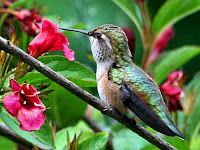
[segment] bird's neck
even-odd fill
[[[130,56],[126,54],[122,53],[118,55],[115,55],[114,59],[113,60],[109,59],[106,59],[106,61],[97,62],[97,70],[96,75],[97,81],[106,73],[111,69],[114,67],[121,68],[127,66],[130,62],[131,64],[132,60]]]

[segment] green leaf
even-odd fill
[[[197,74],[193,79],[187,86],[187,92],[192,88],[194,89],[195,95],[195,99],[196,97],[194,107],[192,112],[188,119],[187,124],[188,125],[186,129],[186,135],[187,141],[188,139],[191,143],[194,140],[197,135],[200,128],[200,120],[196,118],[200,118],[200,95],[199,91],[200,87],[200,74]]]
[[[100,132],[102,133],[94,133],[91,131],[85,130],[78,127],[69,127],[57,132],[56,137],[56,150],[62,150],[66,147],[67,141],[67,131],[69,134],[70,141],[71,143],[75,135],[75,133],[77,137],[81,132],[81,136],[79,141],[78,149],[81,150],[98,150],[103,148],[107,142],[108,138],[108,133]]]
[[[165,137],[164,140],[165,140],[171,144],[172,145],[179,150],[189,150],[189,144],[186,140],[182,140],[178,137]]]
[[[0,142],[1,140],[0,144],[0,148],[3,150],[15,150],[17,146],[17,144],[11,141],[6,138],[0,136]]]
[[[165,2],[165,3],[160,9],[154,19],[152,27],[154,32],[157,38],[162,32],[163,32],[166,27],[175,23],[181,19],[199,10],[200,10],[200,0],[169,0]]]
[[[200,136],[199,134],[198,136],[191,141],[190,148],[192,150],[199,150]]]
[[[135,133],[134,133],[130,130],[127,129],[123,129],[113,133],[113,143],[114,149],[121,150],[139,150],[148,144],[149,144],[148,141],[145,140]]]
[[[155,75],[155,79],[158,84],[162,83],[167,76],[174,70],[179,68],[186,63],[195,56],[199,54],[200,54],[200,47],[192,46],[187,46],[179,48],[178,48],[167,53],[169,54],[167,56],[166,54],[157,66],[155,66],[154,71]]]
[[[135,24],[141,35],[142,35],[142,24],[140,19],[138,19],[142,17],[141,16],[138,5],[134,2],[132,1],[134,0],[111,0],[120,7],[129,17]]]
[[[67,128],[66,128],[57,132],[56,137],[55,143],[56,147],[56,150],[63,150],[67,143],[67,132],[69,133],[70,141],[71,141],[76,133],[77,137],[81,132],[82,131],[78,128],[74,127],[69,127]]]
[[[168,142],[173,146],[179,150],[189,150],[189,143],[185,141],[180,139],[181,138],[175,137],[165,137],[164,140]],[[158,148],[151,144],[152,145],[148,145],[142,148],[141,150],[159,150],[159,148]]]
[[[53,137],[52,130],[49,125],[49,123],[46,119],[45,122],[41,128],[39,129],[41,130],[32,131],[31,134],[32,135],[38,140],[42,143],[49,146],[50,147],[54,147],[54,141]]]
[[[160,150],[160,149],[151,144],[152,145],[148,145],[142,148],[141,150]]]
[[[81,141],[79,146],[78,149],[81,150],[98,150],[103,149],[108,140],[108,133],[102,132],[101,133],[97,133],[91,136],[89,136]]]
[[[20,136],[29,142],[43,149],[52,149],[54,148],[53,137],[52,133],[47,121],[46,121],[44,125],[40,130],[32,132],[24,131],[20,129],[19,125],[16,121],[15,118],[8,114],[6,110],[2,107],[0,107],[0,117],[8,127]],[[46,135],[43,135],[44,134]]]
[[[58,56],[54,55],[55,56],[44,56],[39,58],[40,61],[45,64],[52,69],[58,73],[62,75],[76,84],[82,87],[96,87],[96,78],[94,73],[88,68],[84,66],[78,62],[74,61],[70,61],[66,60],[66,58],[62,56]],[[36,71],[32,72],[30,72],[26,74],[23,78],[18,81],[22,83],[25,81],[30,84],[47,83],[51,83],[51,80],[46,77],[40,73]]]
[[[61,128],[68,126],[71,126],[76,124],[83,116],[87,107],[87,103],[84,102],[76,96],[71,93],[62,87],[54,83],[52,83],[50,87],[46,90],[54,90],[54,91],[47,95],[48,100],[42,102],[47,106],[52,108],[46,112],[47,115],[49,119],[55,122],[56,122],[57,126]]]

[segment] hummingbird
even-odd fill
[[[98,27],[90,31],[82,30],[78,29],[62,28],[59,29],[78,32],[88,35],[91,45],[92,53],[97,65],[96,75],[97,83],[97,89],[101,100],[105,101],[111,105],[116,109],[123,114],[125,114],[130,111],[134,113],[137,116],[150,127],[159,132],[168,136],[177,136],[184,140],[184,138],[182,134],[177,127],[173,122],[171,118],[168,110],[165,104],[161,93],[158,86],[154,80],[144,71],[133,63],[131,53],[128,44],[128,40],[126,36],[124,31],[119,27],[111,24],[106,24]]]

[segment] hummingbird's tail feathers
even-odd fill
[[[168,129],[169,128],[182,140],[184,140],[184,137],[180,131],[175,124],[171,121],[171,123],[172,124],[168,125]],[[169,117],[168,120],[171,120]]]
[[[155,130],[166,135],[171,136],[178,136],[183,139],[184,139],[183,135],[181,133],[178,129],[173,123],[169,126],[164,123],[158,116],[155,112],[153,112],[151,108],[142,101],[131,89],[130,89],[126,85],[121,87],[121,92],[122,90],[124,100],[124,104],[134,113],[144,122],[149,126]]]

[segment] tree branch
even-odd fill
[[[106,103],[98,99],[94,96],[89,93],[78,86],[61,75],[57,73],[48,67],[19,48],[11,43],[7,40],[1,37],[0,38],[0,49],[17,57],[28,64],[39,72],[63,87],[84,101],[100,111],[104,114],[116,120],[124,125],[145,139],[159,148],[163,150],[175,150],[175,148],[171,145],[162,139],[153,134],[138,124],[136,124],[135,120],[129,118],[121,114],[112,107],[110,106]]]
[[[8,128],[8,126],[7,126],[3,123],[0,122],[0,135],[3,136],[4,136],[9,139],[20,145],[29,149],[32,149],[33,147],[33,145],[27,141],[22,138],[18,135]]]

